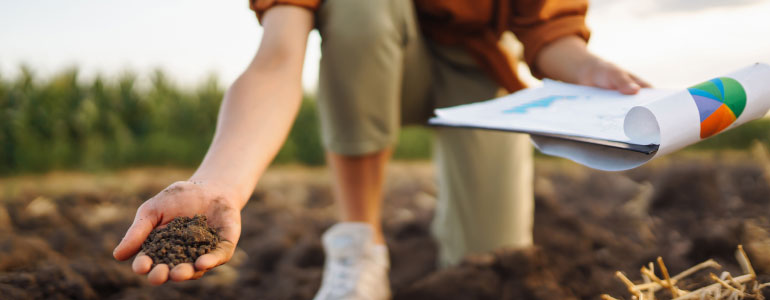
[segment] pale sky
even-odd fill
[[[15,75],[21,63],[26,63],[43,76],[70,66],[79,66],[85,78],[98,74],[113,75],[127,68],[146,75],[154,68],[165,69],[179,84],[193,84],[213,73],[219,76],[223,84],[228,85],[239,75],[256,51],[262,32],[246,0],[153,0],[57,0],[0,0],[0,73],[3,77]],[[593,32],[590,48],[600,55],[629,69],[658,86],[682,87],[726,73],[757,61],[770,62],[770,1],[743,0],[593,0],[588,22]],[[303,86],[311,91],[316,88],[320,38],[315,31],[310,37],[303,77]]]

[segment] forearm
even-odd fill
[[[591,54],[587,49],[585,40],[576,36],[566,36],[555,41],[544,47],[536,57],[536,66],[546,77],[566,82],[580,84],[583,77],[580,73],[584,66],[591,60],[598,59],[595,55]]]
[[[254,187],[258,178],[262,174],[284,142],[301,102],[301,87],[278,82],[277,78],[263,72],[246,72],[236,81],[228,91],[221,107],[215,136],[207,154],[200,166],[190,180],[203,181],[230,187],[238,193],[240,199],[247,199]]]
[[[257,181],[279,150],[288,134],[301,102],[301,74],[308,32],[312,27],[312,13],[304,9],[290,6],[281,6],[269,10],[263,18],[264,33],[259,51],[247,69],[235,82],[226,93],[220,110],[216,133],[208,152],[200,166],[190,180],[195,181],[203,181],[225,187],[236,194],[241,207],[245,204]]]

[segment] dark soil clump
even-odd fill
[[[216,232],[216,230],[208,226],[206,217],[201,215],[197,215],[193,218],[187,217],[179,217],[175,218],[163,228],[155,228],[144,242],[141,250],[153,260],[153,267],[158,264],[167,264],[171,268],[176,265],[183,263],[192,263],[199,257],[215,249],[220,239]]]

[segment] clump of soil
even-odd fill
[[[176,217],[164,227],[154,229],[142,245],[142,251],[153,260],[153,267],[158,264],[167,264],[171,268],[176,265],[183,263],[192,263],[199,257],[215,249],[220,240],[215,229],[208,226],[206,217],[201,215],[197,215],[192,218],[188,217]]]

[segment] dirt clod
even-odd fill
[[[208,226],[206,217],[201,215],[197,215],[192,218],[188,217],[179,217],[175,218],[164,227],[154,229],[142,245],[142,251],[150,257],[153,261],[153,266],[160,264],[168,264],[170,268],[181,263],[192,263],[199,257],[215,249],[220,240],[215,230]]]

